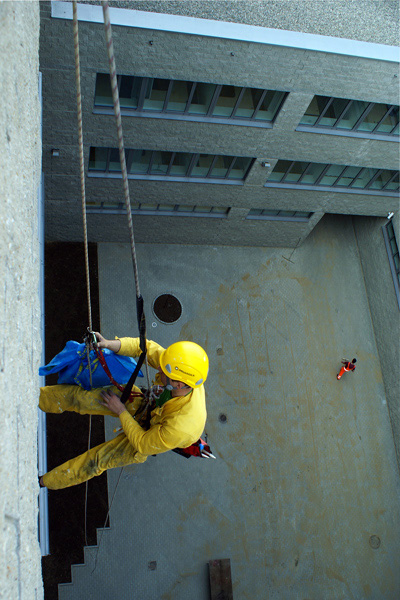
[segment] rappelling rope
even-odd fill
[[[81,95],[80,74],[79,43],[78,27],[77,8],[77,1],[73,0],[73,27],[74,39],[75,61],[75,73],[77,93],[77,107],[78,129],[79,146],[80,168],[81,197],[82,201],[82,208],[84,239],[85,263],[87,290],[88,309],[89,325],[91,331],[92,329],[92,317],[91,306],[90,283],[88,247],[87,229],[86,204],[84,163],[83,140],[82,107]]]
[[[73,26],[74,42],[75,64],[75,74],[77,94],[77,109],[78,131],[80,166],[80,174],[82,209],[84,240],[84,248],[86,279],[89,327],[92,332],[92,316],[91,305],[90,282],[87,227],[86,206],[85,181],[84,166],[83,137],[82,108],[80,76],[79,38],[78,28],[77,1],[73,0]],[[85,545],[88,546],[87,535],[87,512],[88,490],[88,481],[86,481],[85,490],[85,512],[84,523]],[[92,376],[90,358],[90,349],[88,343],[86,347],[89,370],[90,382],[90,387],[92,387]],[[88,446],[88,452],[90,449],[91,441],[92,417],[90,414],[89,419]]]
[[[122,175],[124,192],[125,205],[128,221],[132,257],[134,272],[136,291],[136,296],[140,297],[140,293],[138,271],[132,219],[131,207],[125,155],[120,107],[119,95],[113,44],[110,18],[109,13],[109,5],[108,1],[102,1],[107,48],[109,63],[110,75],[114,109],[116,120],[119,152]]]
[[[102,0],[102,4],[109,65],[114,111],[116,119],[118,143],[121,168],[124,192],[124,198],[130,236],[130,241],[132,258],[136,290],[137,304],[143,306],[143,300],[140,292],[137,262],[133,228],[132,215],[128,181],[124,146],[118,87],[111,26],[109,11],[109,2]],[[141,318],[141,322],[139,322],[139,328],[141,336],[141,346],[144,335],[144,316],[142,307]],[[146,355],[145,362],[148,389],[151,390],[148,362]],[[141,347],[142,352],[146,349]]]
[[[140,292],[138,271],[136,255],[130,199],[123,138],[117,79],[108,2],[102,2],[109,63],[111,84],[116,121],[120,160],[123,181],[125,205],[127,215],[136,291],[136,298],[141,351],[144,355],[149,393],[148,402],[151,402],[151,390],[149,370],[146,351],[145,320],[143,309],[143,299]],[[73,0],[73,25],[75,60],[75,72],[77,95],[77,110],[81,192],[84,240],[85,261],[89,325],[90,332],[92,329],[92,318],[90,288],[90,280],[87,229],[86,202],[85,184],[83,138],[82,107],[80,77],[79,42],[77,5],[77,1]],[[87,508],[88,482],[86,482],[85,503],[85,543],[87,546]],[[89,356],[90,349],[87,345],[89,371],[91,385],[92,379],[91,366]],[[91,417],[90,415],[88,449],[90,449],[91,427]],[[118,486],[118,480],[114,495]]]

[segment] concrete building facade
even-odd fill
[[[115,56],[120,89],[125,144],[137,238],[139,242],[217,243],[222,245],[295,246],[301,243],[325,213],[383,216],[396,209],[398,194],[398,68],[396,48],[371,42],[351,41],[348,46],[337,38],[325,38],[320,48],[321,36],[264,30],[259,42],[260,27],[163,14],[150,18],[148,13],[116,8],[112,14]],[[41,65],[44,83],[44,170],[46,174],[47,235],[49,239],[81,240],[79,161],[77,149],[74,60],[70,3],[42,3],[41,8]],[[89,234],[92,241],[127,241],[124,213],[122,208],[123,190],[115,152],[117,147],[115,121],[105,81],[108,69],[101,6],[83,5],[80,10],[80,28],[85,160]]]
[[[0,578],[1,584],[0,597],[5,600],[40,600],[43,596],[38,528],[37,438],[38,420],[37,400],[39,388],[38,369],[41,358],[40,251],[40,205],[41,159],[39,50],[39,2],[1,2],[0,7],[0,47],[1,51],[0,76],[2,84],[3,98],[0,109],[1,134],[0,183],[0,277],[1,281],[0,306],[1,351],[0,356],[0,383],[1,387],[0,414],[1,437],[0,444]]]

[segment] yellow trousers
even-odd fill
[[[125,434],[121,433],[111,440],[92,448],[86,452],[68,461],[48,472],[43,477],[43,484],[50,489],[60,489],[76,485],[99,475],[108,469],[125,466],[134,463],[140,463],[145,461],[147,457],[137,452],[129,442]],[[101,392],[103,388],[87,391],[78,386],[72,385],[56,385],[41,388],[40,393],[39,407],[46,413],[61,413],[65,411],[70,411],[82,414],[117,416],[99,403],[102,399]],[[128,410],[132,415],[136,411],[137,401],[126,405]],[[110,390],[115,393],[119,393],[118,389],[112,386]]]

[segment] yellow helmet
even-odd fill
[[[173,344],[163,351],[160,358],[160,365],[162,370],[167,377],[174,380],[180,381],[193,388],[198,388],[206,381],[209,367],[209,361],[206,352],[196,343],[189,341],[181,341]]]

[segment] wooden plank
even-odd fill
[[[220,559],[218,560],[213,560],[209,561],[210,592],[210,600],[233,600],[230,559]]]

